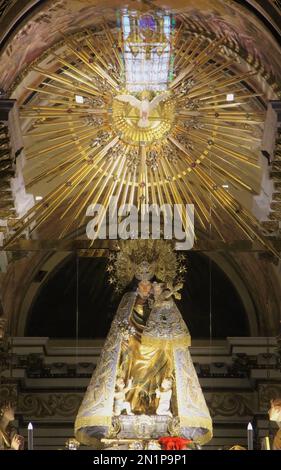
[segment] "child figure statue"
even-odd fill
[[[128,391],[132,388],[132,379],[129,380],[127,386],[125,386],[125,382],[123,378],[118,378],[116,381],[116,388],[114,396],[114,416],[120,416],[122,412],[122,411],[126,410],[127,415],[132,415],[134,414],[131,409],[131,405],[130,402],[126,401],[126,395]]]
[[[168,378],[164,378],[162,382],[161,387],[162,390],[158,389],[156,391],[156,395],[158,399],[159,397],[159,403],[156,412],[157,415],[162,416],[168,416],[172,417],[172,414],[170,408],[172,393],[172,379]]]

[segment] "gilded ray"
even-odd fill
[[[190,33],[184,18],[178,19],[173,38],[173,73],[164,99],[151,109],[143,127],[140,126],[142,99],[140,92],[131,93],[134,99],[118,100],[119,95],[130,95],[127,89],[122,39],[118,31],[112,30],[106,25],[97,33],[87,29],[78,39],[75,35],[64,38],[64,52],[53,49],[51,53],[57,65],[50,70],[40,64],[33,66],[32,72],[42,79],[27,88],[31,97],[21,107],[21,119],[30,124],[24,135],[28,165],[38,163],[26,185],[30,191],[45,180],[53,183],[52,189],[24,218],[16,223],[12,242],[30,225],[33,231],[43,225],[55,211],[59,211],[59,221],[66,221],[58,236],[63,238],[76,228],[85,226],[87,206],[98,202],[107,208],[112,196],[116,197],[116,206],[135,203],[140,211],[142,204],[194,204],[196,209],[196,224],[207,233],[211,224],[215,235],[224,241],[222,226],[225,216],[249,239],[258,240],[265,246],[266,242],[258,234],[258,223],[249,211],[236,200],[233,194],[222,187],[225,182],[250,194],[255,194],[255,188],[251,186],[252,174],[259,171],[258,151],[264,114],[261,104],[262,95],[251,87],[257,71],[248,68],[238,74],[236,59],[225,56],[225,38],[212,41]],[[151,104],[160,93],[149,91],[147,100]],[[188,230],[192,221],[184,216],[183,222]],[[225,99],[228,93],[235,94],[232,102]],[[98,223],[102,223],[104,213]],[[82,96],[82,102],[76,99]]]

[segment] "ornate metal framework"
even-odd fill
[[[100,32],[86,31],[80,35],[65,37],[64,47],[52,52],[53,60],[52,71],[36,64],[32,70],[42,77],[35,87],[29,87],[30,95],[21,109],[21,117],[30,124],[25,136],[27,158],[36,174],[28,182],[28,187],[32,192],[41,181],[49,181],[53,188],[26,216],[15,225],[15,232],[10,241],[18,237],[28,225],[34,230],[46,223],[54,211],[59,211],[61,219],[72,213],[60,234],[61,239],[78,226],[82,227],[86,221],[86,209],[92,203],[98,202],[107,208],[111,197],[116,196],[117,204],[134,203],[140,208],[141,204],[195,204],[198,224],[206,232],[212,223],[213,233],[222,240],[226,239],[225,224],[235,223],[241,230],[245,238],[261,242],[265,246],[269,246],[259,234],[259,224],[249,211],[237,199],[237,191],[255,194],[255,176],[259,173],[258,153],[264,117],[264,112],[257,93],[253,90],[253,78],[257,72],[250,68],[244,73],[239,72],[238,57],[226,46],[224,38],[213,41],[189,32],[185,18],[178,19],[172,37],[174,75],[169,84],[166,98],[151,111],[147,128],[138,127],[139,115],[136,106],[117,98],[127,92],[122,42],[119,29],[114,30],[105,25]],[[150,91],[149,101],[158,96],[156,92]],[[190,220],[182,220],[188,230]],[[135,93],[135,98],[141,101],[141,96]],[[97,223],[102,224],[104,214]]]

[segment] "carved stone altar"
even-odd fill
[[[0,395],[3,401],[13,401],[17,403],[17,416],[19,421],[15,423],[19,433],[27,438],[27,426],[30,421],[37,423],[34,435],[34,448],[42,450],[64,448],[66,440],[73,435],[73,424],[88,383],[102,350],[103,342],[97,340],[90,343],[86,340],[81,340],[77,351],[74,341],[51,340],[47,338],[25,338],[12,338],[13,370],[11,374],[8,364],[2,364]],[[237,443],[247,446],[247,424],[252,420],[255,424],[255,429],[258,443],[266,436],[271,436],[271,443],[278,429],[274,422],[269,422],[268,412],[270,400],[281,396],[281,385],[280,360],[276,338],[252,337],[244,337],[215,341],[210,348],[209,341],[194,340],[190,349],[192,357],[214,424],[214,438],[203,448],[211,450],[230,447]]]

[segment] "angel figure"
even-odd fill
[[[156,412],[157,415],[164,416],[168,416],[172,417],[171,409],[170,408],[171,404],[172,392],[172,379],[168,378],[164,378],[161,385],[161,389],[158,388],[156,391],[156,395],[159,399],[159,403]]]
[[[132,379],[129,380],[127,385],[126,387],[125,382],[123,378],[119,378],[116,382],[116,390],[114,396],[114,416],[120,416],[123,410],[127,411],[127,415],[131,415],[135,414],[131,411],[131,405],[129,401],[126,401],[126,394],[132,387]]]
[[[141,96],[141,100],[130,94],[125,94],[117,96],[116,95],[116,99],[120,101],[129,103],[133,107],[138,109],[140,114],[140,118],[137,124],[139,128],[145,128],[150,127],[149,117],[151,113],[160,103],[168,98],[169,94],[166,92],[160,94],[156,96],[149,102],[148,96],[148,92],[143,91]]]

